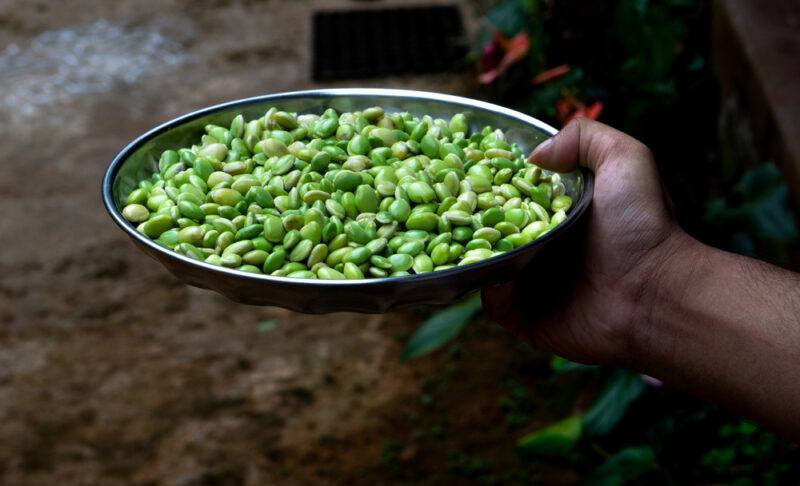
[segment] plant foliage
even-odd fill
[[[456,338],[470,321],[481,309],[480,295],[476,294],[461,303],[451,306],[434,314],[421,324],[408,341],[405,348],[401,354],[401,360],[404,361],[425,355],[441,347]]]

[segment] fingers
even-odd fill
[[[620,160],[628,162],[645,160],[652,164],[652,155],[646,147],[635,139],[619,131],[601,123],[585,118],[577,118],[571,122],[552,138],[536,147],[528,161],[547,169],[562,172],[572,171],[579,165],[586,167],[597,173],[603,165],[612,160]]]

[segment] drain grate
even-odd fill
[[[313,19],[313,80],[320,81],[376,77],[383,75],[445,71],[451,68],[467,54],[467,47],[460,13],[457,6],[437,6],[315,12]]]

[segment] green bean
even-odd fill
[[[269,215],[263,224],[264,226],[264,234],[267,240],[274,243],[278,243],[283,240],[286,232],[281,219],[277,216]]]
[[[240,256],[254,249],[252,242],[248,240],[235,241],[237,242],[232,243],[225,248],[222,253],[223,255],[231,253],[240,255]]]
[[[347,152],[351,155],[364,155],[368,153],[370,149],[370,145],[369,140],[365,137],[359,134],[357,134],[348,142],[347,147]]]
[[[223,205],[233,206],[244,198],[238,191],[228,188],[220,188],[214,190],[210,193],[213,202]]]
[[[392,268],[392,265],[387,258],[379,255],[372,255],[369,260],[371,264],[375,267],[382,268],[380,269],[388,270]]]
[[[548,224],[542,221],[533,221],[520,232],[531,240],[535,239],[550,228]]]
[[[220,259],[220,265],[225,267],[234,268],[240,266],[242,260],[241,256],[235,253],[230,253],[226,254],[223,254]]]
[[[188,257],[198,260],[202,261],[206,258],[206,254],[204,253],[198,248],[190,243],[180,243],[176,249],[177,252],[183,254]]]
[[[461,226],[453,229],[452,234],[452,239],[459,242],[466,242],[473,238],[473,230],[469,227],[465,226]]]
[[[212,229],[205,232],[203,236],[202,245],[207,248],[212,248],[216,246],[217,242],[220,232],[214,229]]]
[[[227,231],[222,231],[216,240],[215,250],[217,253],[221,253],[231,244],[235,241],[235,236],[233,232]]]
[[[202,243],[204,234],[203,230],[198,226],[189,226],[178,231],[178,241],[182,243],[190,243],[196,245]]]
[[[424,248],[424,243],[419,240],[412,240],[404,243],[396,250],[398,254],[407,254],[413,256],[411,257],[418,255]]]
[[[281,247],[277,247],[265,260],[264,264],[262,269],[265,274],[270,274],[283,266],[285,262],[286,254],[285,250]]]
[[[423,181],[414,181],[409,184],[407,190],[408,197],[412,202],[419,203],[427,203],[432,201],[436,198],[436,194],[429,184]]]
[[[351,262],[344,262],[343,272],[344,276],[348,279],[363,279],[364,275],[361,269],[355,264]]]
[[[332,268],[328,267],[322,267],[317,270],[317,274],[318,278],[322,279],[331,280],[343,280],[348,278],[344,274]]]
[[[284,237],[282,241],[282,245],[286,250],[290,250],[302,240],[302,236],[300,234],[298,230],[292,230],[287,232]]]
[[[358,247],[353,249],[344,257],[343,261],[353,263],[359,265],[366,262],[372,255],[369,249],[365,247]]]
[[[295,262],[300,262],[305,261],[309,257],[314,245],[313,241],[307,240],[302,240],[295,245],[290,253],[289,257],[290,261]]]
[[[554,228],[565,221],[567,217],[565,210],[560,210],[554,213],[549,223],[550,229]]]
[[[553,212],[563,211],[565,212],[569,210],[572,205],[572,199],[568,196],[562,194],[562,195],[555,196],[551,202],[551,208]]]
[[[156,239],[163,233],[172,228],[172,218],[166,215],[155,215],[143,223],[142,229],[145,235],[151,238]]]
[[[528,243],[532,240],[528,235],[520,233],[513,233],[515,234],[508,235],[505,239],[509,241],[515,248],[523,245]]]
[[[315,278],[317,278],[316,274],[315,274],[309,270],[301,270],[293,272],[287,274],[287,277],[292,278],[317,279]]]
[[[520,229],[512,223],[505,221],[495,224],[494,228],[500,232],[502,236],[507,236],[515,233],[519,233]]]
[[[137,204],[141,205],[147,201],[148,195],[148,190],[144,188],[137,188],[132,191],[126,198],[126,204],[130,205],[133,204]]]
[[[259,236],[251,240],[255,249],[264,251],[269,252],[273,250],[273,244],[267,240],[263,237]]]
[[[312,266],[318,263],[324,262],[328,255],[328,247],[323,243],[319,243],[314,246],[311,251],[308,257],[308,265]]]
[[[371,186],[364,184],[358,186],[355,195],[355,203],[357,208],[360,213],[373,213],[378,211],[380,201],[377,193]]]
[[[365,244],[372,240],[373,238],[367,230],[358,222],[353,221],[345,225],[345,231],[349,239],[354,242],[360,244]]]
[[[301,227],[300,232],[301,238],[309,240],[314,244],[319,244],[322,238],[322,228],[321,224],[316,221],[312,221]]]
[[[388,272],[384,269],[379,268],[377,267],[372,266],[368,268],[368,273],[373,277],[380,278],[384,278],[388,276]]]
[[[406,221],[406,227],[411,230],[416,230],[433,231],[438,225],[438,218],[435,213],[427,212],[419,212],[409,216]]]
[[[488,241],[484,239],[473,239],[468,242],[464,249],[468,251],[481,248],[486,249],[492,249],[492,244]]]
[[[364,246],[369,250],[372,255],[376,255],[382,252],[386,247],[389,241],[385,238],[380,237],[371,241]]]
[[[413,266],[414,260],[412,256],[407,254],[402,253],[398,253],[388,257],[388,262],[390,263],[392,270],[397,271],[405,271],[409,269]]]
[[[265,250],[254,249],[246,253],[242,257],[242,261],[247,264],[259,266],[263,266],[266,260],[269,255]]]
[[[252,224],[239,229],[235,234],[235,238],[237,241],[242,240],[249,240],[254,238],[262,234],[263,230],[263,225],[259,224]]]
[[[342,247],[329,252],[325,262],[328,266],[334,267],[339,264],[343,261],[346,255],[352,251],[352,247]]]
[[[406,200],[402,199],[398,199],[392,203],[389,207],[389,212],[397,222],[404,223],[408,220],[411,210],[410,204]]]
[[[328,243],[329,251],[334,251],[338,249],[342,248],[346,246],[348,242],[348,238],[345,233],[338,234]]]
[[[281,268],[287,275],[295,272],[308,270],[307,266],[300,262],[295,262],[289,261],[284,264]]]
[[[123,217],[127,220],[134,223],[141,223],[147,221],[150,216],[150,214],[147,207],[137,203],[133,203],[127,205],[122,212]]]
[[[451,262],[456,260],[462,255],[464,251],[464,247],[458,243],[452,243],[449,247],[449,256],[448,261]]]
[[[431,257],[424,253],[419,253],[414,259],[412,267],[416,274],[430,272],[433,270],[434,264]]]

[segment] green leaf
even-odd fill
[[[584,480],[584,484],[595,486],[612,486],[623,485],[640,478],[643,474],[657,469],[658,467],[655,461],[655,455],[651,447],[628,447],[618,452],[610,457],[600,466],[596,469]]]
[[[550,364],[552,370],[558,374],[574,372],[595,371],[601,368],[600,366],[594,365],[586,365],[579,363],[573,362],[559,356],[553,355]]]
[[[258,322],[256,329],[258,333],[266,333],[275,330],[279,326],[280,322],[278,319],[271,319]]]
[[[524,436],[518,442],[518,446],[523,453],[534,455],[547,457],[564,456],[571,452],[573,448],[580,438],[582,431],[582,417],[575,415],[567,418]]]
[[[455,338],[469,322],[474,315],[481,310],[480,294],[476,294],[465,301],[447,308],[432,315],[416,330],[409,340],[400,357],[403,362],[434,351]]]
[[[610,432],[620,421],[631,403],[641,396],[646,387],[645,383],[640,374],[624,370],[617,370],[612,376],[603,391],[584,417],[584,426],[588,434],[592,436],[601,436]]]

